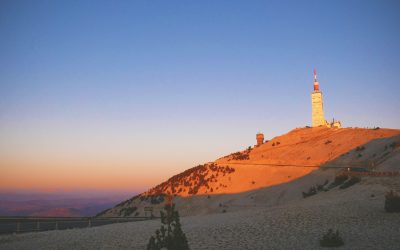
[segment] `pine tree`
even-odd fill
[[[160,212],[161,216],[161,228],[155,232],[157,236],[151,236],[148,243],[147,250],[159,250],[163,248],[170,250],[189,250],[188,242],[186,236],[183,232],[181,227],[179,215],[178,211],[175,210],[175,204],[166,204],[163,211]]]
[[[339,232],[337,229],[335,233],[333,230],[334,229],[329,229],[328,232],[323,235],[322,239],[320,239],[320,246],[325,247],[338,247],[344,245],[344,242],[342,238],[340,237]]]
[[[386,194],[385,199],[385,209],[386,211],[391,213],[396,212],[400,212],[400,196],[393,192],[393,190],[390,191],[390,192]]]

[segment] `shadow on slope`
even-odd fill
[[[111,209],[104,211],[99,215],[106,216],[143,216],[158,215],[165,203],[165,193],[171,193],[175,195],[174,202],[182,215],[190,215],[227,212],[258,207],[266,207],[277,206],[298,201],[303,199],[302,192],[307,190],[312,186],[321,185],[327,181],[331,183],[338,172],[342,169],[351,166],[368,165],[371,159],[375,159],[372,170],[379,169],[384,170],[398,167],[400,136],[392,136],[392,137],[369,140],[366,144],[358,145],[353,142],[351,150],[340,155],[336,158],[323,164],[320,169],[300,168],[290,169],[286,175],[291,171],[300,171],[296,176],[285,179],[281,177],[286,167],[256,166],[221,166],[215,163],[205,164],[188,170],[171,178],[147,192],[123,202]],[[248,184],[242,188],[243,192],[233,192],[235,186],[242,185],[243,181]],[[279,182],[262,182],[263,179],[267,180],[277,178],[280,174]],[[220,186],[219,193],[208,192]],[[327,139],[319,138],[320,142]],[[254,178],[259,178],[256,184]],[[179,190],[185,187],[189,190]],[[224,193],[223,190],[227,190],[231,192]],[[311,141],[314,148],[316,143]],[[297,141],[293,146],[298,147]],[[336,147],[341,147],[339,142]],[[190,191],[195,188],[196,192]]]

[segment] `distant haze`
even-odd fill
[[[296,127],[303,127],[311,123],[311,94],[314,66],[324,95],[326,119],[339,118],[345,126],[400,128],[400,86],[400,64],[399,1],[157,1],[0,1],[0,190],[72,191],[81,192],[86,190],[138,193],[186,169],[255,144],[255,134],[259,131],[264,132],[266,139],[285,133]]]
[[[105,209],[114,206],[124,199],[130,198],[131,194],[116,193],[82,192],[37,192],[20,191],[16,192],[0,192],[0,216],[72,216],[93,216]]]

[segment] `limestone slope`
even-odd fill
[[[381,144],[390,145],[400,137],[400,130],[382,129],[377,130],[352,128],[335,129],[323,128],[302,128],[293,130],[284,135],[276,137],[261,146],[228,155],[212,162],[189,169],[171,178],[146,192],[121,203],[115,207],[102,212],[100,216],[143,216],[151,214],[158,215],[165,202],[165,194],[171,194],[175,196],[174,200],[183,215],[222,212],[227,209],[234,210],[263,205],[274,205],[293,200],[301,199],[301,192],[313,185],[332,179],[335,170],[318,170],[321,165],[326,166],[337,161],[334,165],[343,167],[350,165],[364,157],[375,154],[375,157],[383,157],[377,147],[363,146],[369,142],[376,144],[376,140],[381,140]],[[355,159],[347,156],[355,154],[356,150],[362,147],[366,148],[363,156]],[[396,159],[395,147],[391,147],[384,159]],[[375,163],[384,164],[386,160]]]

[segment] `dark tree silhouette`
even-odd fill
[[[159,250],[165,248],[169,250],[188,250],[189,248],[188,242],[186,236],[183,232],[181,227],[179,215],[178,211],[175,210],[175,204],[166,204],[163,211],[160,212],[161,216],[161,222],[162,224],[160,229],[156,230],[156,235],[150,238],[147,246],[147,250]]]
[[[385,208],[386,212],[395,213],[397,212],[398,214],[400,211],[400,196],[396,195],[392,190],[386,194],[385,199]]]
[[[337,229],[335,233],[333,230],[334,229],[329,229],[328,232],[323,235],[322,239],[320,239],[320,246],[323,247],[338,247],[344,245],[344,242],[342,238],[340,237],[339,232]]]

